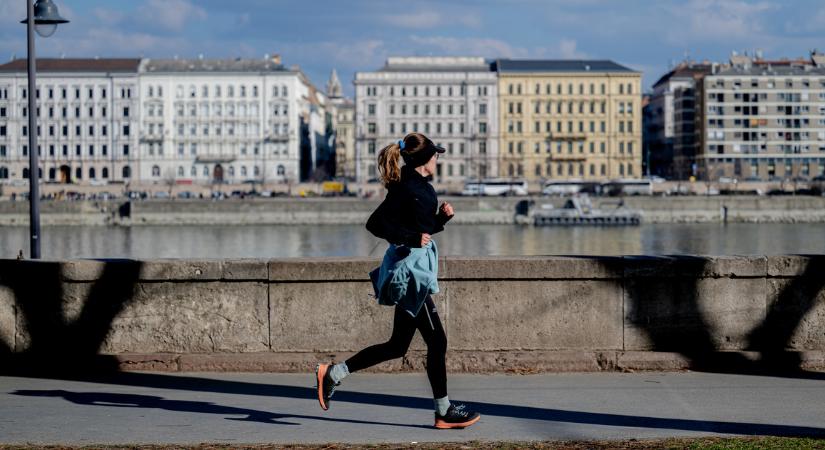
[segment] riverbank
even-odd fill
[[[127,209],[124,201],[41,201],[41,224],[46,225],[112,225],[129,226],[152,225],[256,225],[363,224],[380,202],[380,198],[365,199],[355,198],[289,198],[280,197],[218,200],[184,199],[131,201]],[[625,207],[642,210],[644,223],[805,223],[825,223],[825,197],[807,196],[712,196],[593,198],[594,205],[605,210],[615,209],[621,200]],[[457,212],[453,224],[513,224],[517,202],[526,199],[533,200],[538,204],[551,204],[557,208],[564,204],[563,197],[441,197],[453,204]],[[0,201],[0,226],[28,225],[28,202],[19,201]]]

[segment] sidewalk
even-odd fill
[[[346,379],[327,412],[321,410],[315,398],[313,374],[193,374],[127,373],[92,382],[12,377],[0,377],[0,444],[26,443],[53,444],[222,443],[312,443],[339,442],[354,443],[462,441],[606,440],[729,435],[825,436],[825,377],[795,378],[697,373],[587,374],[553,374],[522,376],[451,375],[449,381],[451,399],[469,402],[484,414],[480,422],[467,430],[434,430],[429,386],[424,374],[356,374]]]

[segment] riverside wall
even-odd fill
[[[333,198],[256,198],[243,200],[231,199],[218,201],[202,200],[151,200],[131,202],[130,217],[121,217],[119,210],[123,203],[118,201],[41,201],[41,222],[45,225],[239,225],[262,224],[287,225],[320,224],[363,224],[378,204],[379,199]],[[626,207],[642,210],[645,223],[702,223],[723,221],[726,213],[728,222],[776,223],[825,222],[825,197],[801,196],[719,196],[594,198],[593,205],[606,210],[614,209],[621,199]],[[516,203],[525,198],[511,197],[442,197],[454,205],[457,213],[453,223],[472,224],[513,224]],[[0,201],[0,226],[28,225],[28,203],[24,201]],[[548,197],[528,197],[538,205],[546,202],[560,208],[565,199]]]
[[[439,260],[441,293],[434,296],[448,336],[448,370],[455,372],[533,373],[546,371],[667,370],[702,368],[818,369],[825,367],[825,255],[737,257],[446,257]],[[32,367],[89,367],[102,361],[114,368],[140,370],[310,372],[318,362],[342,360],[361,348],[386,340],[391,333],[392,308],[377,305],[366,274],[380,262],[372,257],[274,260],[27,261],[0,260],[0,366],[5,370]],[[423,371],[425,347],[417,335],[408,356],[373,368],[378,371]]]

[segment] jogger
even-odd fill
[[[316,370],[317,393],[320,406],[327,411],[332,394],[346,376],[385,361],[403,357],[406,353],[417,329],[427,345],[426,371],[433,392],[436,428],[463,428],[478,422],[480,414],[467,410],[464,405],[451,405],[447,392],[446,365],[445,359],[447,347],[446,335],[431,295],[439,292],[437,280],[438,264],[437,247],[431,236],[441,231],[454,214],[452,206],[445,202],[439,207],[436,193],[429,181],[435,173],[438,155],[446,151],[421,133],[410,133],[403,139],[382,149],[377,159],[382,180],[388,192],[384,200],[367,221],[367,230],[390,243],[381,266],[370,274],[379,304],[395,306],[392,336],[387,342],[371,346],[355,354],[345,362],[334,364],[319,364]],[[404,166],[399,165],[403,157]]]

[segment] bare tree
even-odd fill
[[[176,184],[177,180],[176,175],[173,168],[167,168],[162,179],[163,184],[168,187],[168,193],[171,198],[173,188]]]

